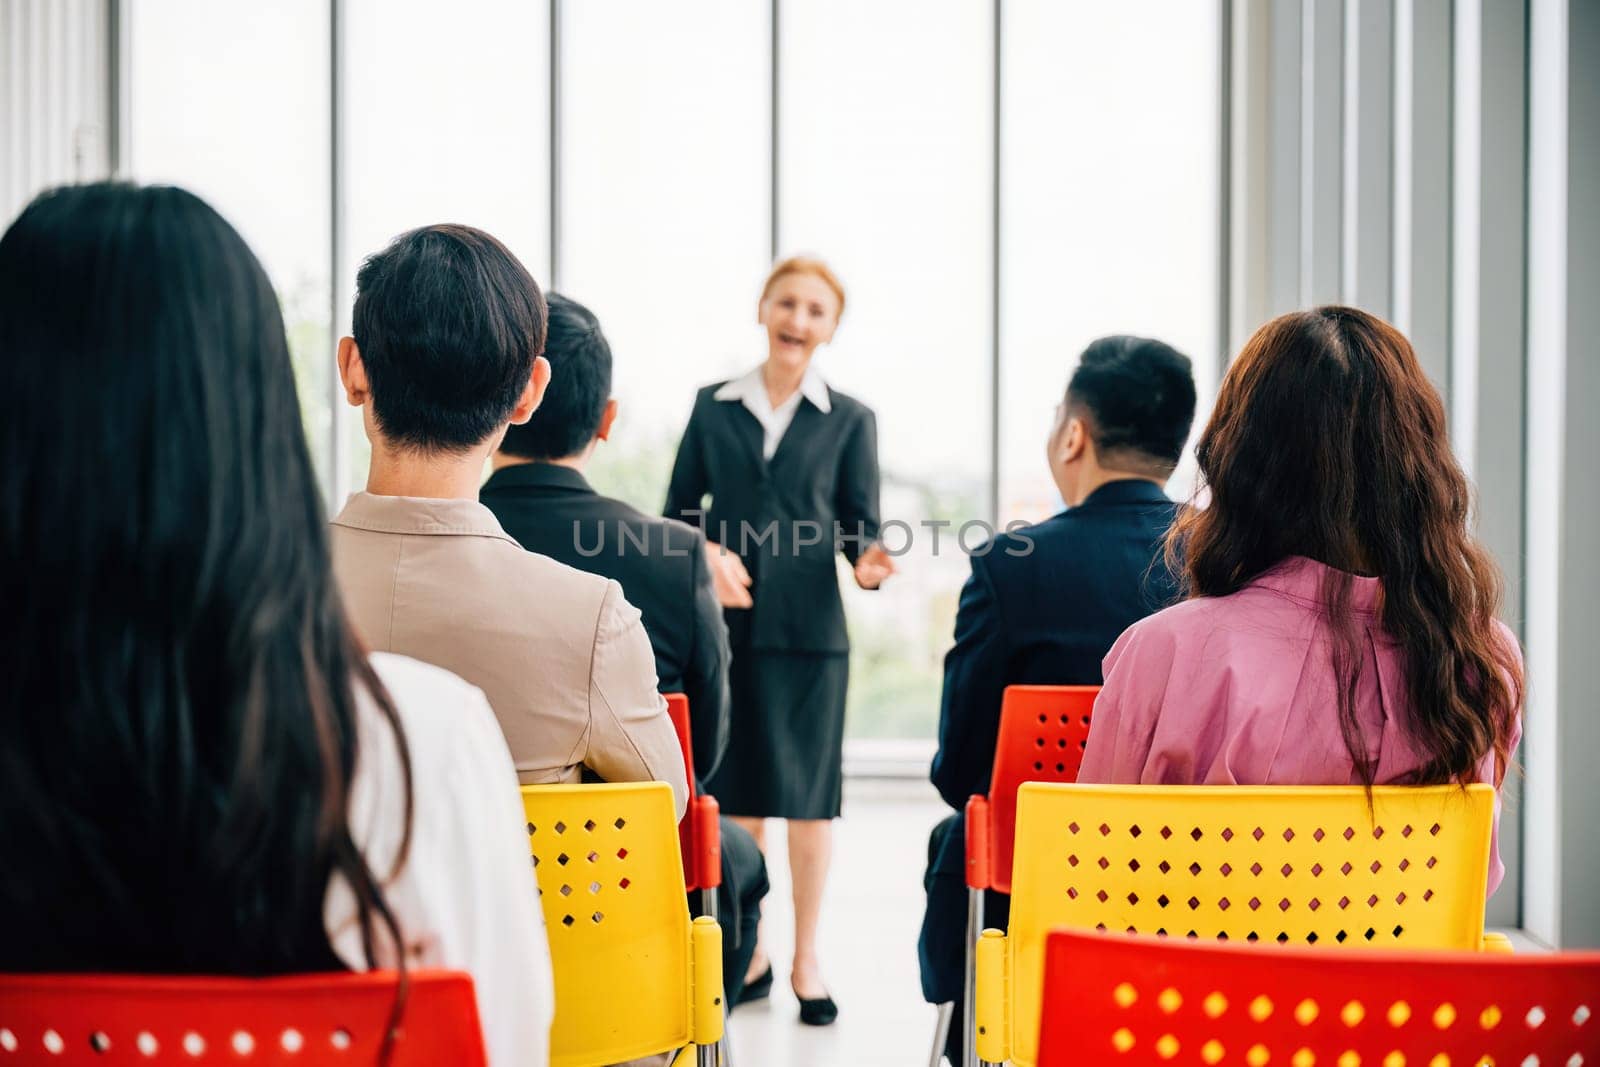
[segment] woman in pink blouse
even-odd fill
[[[1281,316],[1256,332],[1230,368],[1196,453],[1211,501],[1184,514],[1169,534],[1168,553],[1188,599],[1129,627],[1107,654],[1080,782],[1171,784],[1419,784],[1489,782],[1499,788],[1520,735],[1523,671],[1517,641],[1497,619],[1502,583],[1495,564],[1469,531],[1469,486],[1448,445],[1444,407],[1404,337],[1385,322],[1351,307],[1325,307]],[[1490,891],[1504,874],[1497,850],[1491,850]]]

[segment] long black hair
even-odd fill
[[[281,312],[264,270],[236,231],[203,201],[180,189],[101,184],[56,189],[35,199],[0,239],[0,678],[0,969],[261,974],[342,968],[323,925],[329,880],[338,874],[353,889],[370,966],[377,922],[402,944],[379,881],[351,839],[348,802],[357,746],[357,687],[365,690],[395,732],[405,772],[405,842],[411,825],[410,763],[394,708],[346,619],[332,578],[323,509],[304,439]]]

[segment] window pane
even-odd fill
[[[1217,5],[1181,0],[1131,0],[1115,4],[1061,4],[1048,0],[1017,0],[1006,5],[1003,40],[1001,518],[1039,519],[1062,507],[1043,456],[1051,421],[1079,353],[1094,338],[1115,332],[1152,336],[1172,344],[1195,361],[1203,420],[1216,364],[1218,261]],[[1182,472],[1171,490],[1187,491]]]
[[[445,221],[483,228],[504,242],[543,286],[549,279],[549,11],[547,3],[504,0],[456,0],[445,17],[432,0],[346,0],[344,165],[345,181],[345,262],[340,267],[341,323],[345,330],[359,261],[405,230]],[[365,485],[368,450],[356,410],[345,408],[349,487]]]
[[[327,0],[287,0],[269,5],[218,4],[207,0],[133,0],[130,7],[131,174],[140,181],[177,183],[203,197],[231,221],[262,260],[283,304],[309,446],[321,477],[329,477],[331,350],[329,342],[330,152],[329,10]]]
[[[770,32],[767,5],[738,0],[691,0],[668,5],[646,0],[608,0],[562,5],[560,287],[596,313],[614,350],[614,391],[622,406],[616,428],[590,472],[598,487],[653,513],[663,505],[670,466],[698,386],[742,372],[765,357],[765,334],[756,324],[756,307],[770,252],[769,165]]]
[[[955,603],[969,566],[953,535],[964,521],[985,518],[989,461],[992,36],[990,5],[954,0],[896,0],[871,4],[828,0],[781,6],[780,230],[783,252],[814,251],[835,267],[849,293],[848,308],[834,343],[817,357],[831,383],[874,407],[878,417],[884,517],[912,526],[911,550],[897,560],[900,571],[879,593],[863,594],[848,583],[846,600],[855,648],[847,732],[854,737],[929,737],[936,722],[942,653],[951,640]],[[928,520],[953,522],[935,547]],[[907,540],[897,526],[884,537],[893,550]]]

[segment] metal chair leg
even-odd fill
[[[979,1063],[976,1050],[975,1015],[976,993],[976,950],[977,942],[982,933],[983,919],[983,890],[968,888],[968,904],[966,954],[964,981],[963,1029],[962,1033],[963,1067],[976,1067]]]
[[[697,1067],[716,1067],[716,1045],[696,1045],[696,1059]]]
[[[724,974],[723,1035],[714,1047],[714,1067],[731,1067],[731,1042],[729,1026],[729,1009],[732,1004],[732,997],[738,990],[728,986],[729,976]],[[707,887],[699,890],[700,898],[701,914],[720,921],[718,893],[716,888]]]
[[[929,1061],[929,1067],[941,1067],[941,1062],[954,1012],[954,1002],[946,1002],[938,1006],[938,1013],[934,1040]]]

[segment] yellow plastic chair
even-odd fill
[[[694,1046],[699,1067],[711,1067],[722,1031],[721,930],[713,918],[689,919],[671,786],[653,783],[531,786],[522,789],[529,838],[548,935],[554,975],[556,1007],[551,1034],[551,1067],[587,1067],[609,1064]]]
[[[979,1060],[1033,1067],[1037,1060],[1046,933],[1056,926],[1276,944],[1386,948],[1496,948],[1484,938],[1483,925],[1494,793],[1490,786],[1376,787],[1369,798],[1361,787],[1230,787],[1110,786],[1030,783],[1019,789],[1009,934],[986,929],[978,947],[977,1036]]]

